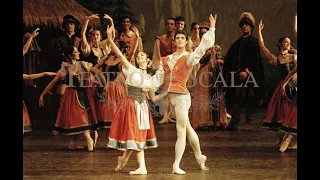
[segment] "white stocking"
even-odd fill
[[[85,139],[86,137],[88,147],[88,151],[93,151],[93,148],[94,142],[90,135],[90,132],[89,131],[85,131],[84,133]]]
[[[188,140],[194,152],[196,160],[202,170],[209,170],[209,168],[205,166],[205,162],[207,158],[206,156],[202,155],[200,147],[200,144],[198,136],[195,131],[192,127],[189,120],[189,118],[187,115],[187,128],[186,126],[187,136]]]
[[[189,121],[188,112],[189,109],[191,104],[191,99],[190,95],[183,95],[171,94],[170,96],[169,94],[171,104],[174,108],[176,116],[176,120],[177,140],[175,146],[175,160],[173,166],[173,173],[180,174],[184,174],[186,173],[182,170],[181,170],[179,166],[184,152],[185,151],[186,141],[187,136],[189,141],[189,142],[194,152],[196,159],[202,170],[209,170],[207,169],[209,168],[205,167],[206,156],[202,155],[201,153],[199,140],[198,136],[192,127]]]
[[[184,109],[182,109],[175,107],[176,121],[177,139],[175,146],[175,160],[173,166],[173,173],[180,174],[185,174],[185,172],[179,168],[180,164],[183,154],[185,150],[186,144],[186,129],[188,117],[188,112]]]
[[[194,152],[196,158],[200,158],[201,154],[201,152],[199,140],[198,136],[195,131],[191,126],[190,122],[188,121],[187,124],[187,137],[190,144]],[[187,119],[189,120],[189,118]]]
[[[95,147],[97,143],[98,137],[98,133],[96,129],[94,132],[94,142],[93,146]]]
[[[129,174],[135,175],[140,174],[147,174],[147,170],[145,164],[144,150],[137,152],[137,161],[139,165],[139,168],[134,171],[130,171]]]

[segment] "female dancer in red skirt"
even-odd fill
[[[118,164],[115,170],[118,171],[122,169],[125,165],[133,151],[137,151],[137,160],[139,164],[139,168],[134,171],[130,171],[129,174],[147,174],[147,170],[145,164],[144,153],[144,149],[151,148],[155,148],[158,146],[155,133],[154,126],[149,104],[147,100],[147,95],[149,95],[154,102],[166,96],[166,92],[154,97],[154,91],[148,93],[147,91],[151,85],[151,76],[147,72],[147,68],[148,60],[145,52],[139,52],[136,59],[136,64],[138,64],[140,68],[137,68],[130,63],[121,52],[110,37],[114,28],[113,26],[107,30],[110,43],[112,48],[123,64],[122,71],[126,78],[126,83],[128,87],[128,96],[121,101],[116,112],[115,112],[113,121],[110,129],[108,147],[119,150],[124,151],[123,155],[118,158]]]
[[[43,96],[47,94],[54,85],[61,79],[65,78],[68,86],[63,96],[62,97],[60,107],[54,127],[53,134],[56,135],[60,133],[63,135],[68,135],[72,136],[68,148],[71,149],[81,149],[84,148],[76,143],[77,135],[83,133],[87,141],[88,147],[88,151],[93,151],[94,142],[90,135],[90,130],[96,130],[98,126],[98,121],[96,116],[93,96],[90,96],[87,89],[88,85],[84,80],[91,79],[83,76],[89,72],[97,73],[105,87],[107,85],[106,80],[101,71],[93,67],[91,63],[79,61],[79,51],[74,47],[70,46],[65,49],[65,55],[69,58],[67,62],[62,64],[62,68],[58,71],[57,75],[48,85],[44,90],[40,96],[39,101],[39,106],[44,106]]]
[[[94,92],[95,102],[99,124],[100,128],[106,128],[106,136],[108,140],[108,134],[112,121],[114,117],[114,114],[122,99],[127,96],[127,89],[124,76],[121,70],[122,63],[115,55],[113,51],[110,52],[107,59],[100,59],[94,67],[101,70],[107,80],[108,87],[107,90],[107,94],[105,94],[103,87],[97,87]]]
[[[90,20],[96,19],[100,19],[99,18],[98,14],[93,14],[86,17],[81,32],[81,52],[83,56],[83,61],[86,61],[92,63],[94,67],[99,69],[100,71],[99,67],[96,67],[98,61],[103,62],[105,61],[109,54],[111,49],[110,50],[110,46],[108,43],[107,39],[102,39],[101,30],[99,29],[94,28],[92,29],[88,29],[88,25]],[[100,77],[94,78],[93,75],[90,83],[90,87],[87,88],[88,95],[94,97],[98,88],[96,87],[99,87],[99,83],[97,78],[99,78]],[[98,139],[98,131],[93,131],[95,132],[91,134],[94,136],[94,144],[95,146]],[[96,116],[98,117],[99,125],[101,125],[100,122],[103,120],[101,116],[99,116],[99,108],[97,107],[96,106],[97,112]],[[109,20],[109,23],[113,24],[113,20],[109,16],[105,14],[103,19]],[[100,89],[102,93],[104,88],[102,87],[103,88],[99,88]],[[104,124],[101,126],[104,127]]]
[[[297,94],[296,94],[291,103],[286,117],[284,120],[280,129],[285,135],[284,134],[283,140],[278,151],[283,152],[288,148],[289,149],[297,149],[297,143],[295,142],[296,143],[292,146],[289,146],[291,140],[294,135],[296,136],[297,134]],[[297,72],[297,68],[296,68],[290,72],[284,80],[283,83],[283,88],[284,90],[286,86],[290,80]],[[295,81],[295,83],[291,85],[291,88],[297,88],[297,81]]]
[[[96,102],[97,113],[100,125],[100,127],[104,128],[110,128],[116,110],[120,103],[123,98],[127,96],[127,87],[125,83],[125,77],[121,70],[122,68],[122,64],[120,59],[112,50],[106,59],[100,59],[95,66],[97,68],[101,68],[108,82],[107,95],[103,94],[103,88],[97,88],[95,96]],[[122,53],[127,58],[127,49],[128,47],[125,42],[121,41],[117,41],[117,45],[121,51],[121,55]],[[137,39],[134,49],[132,50],[133,54],[136,52],[138,45],[139,41]],[[138,30],[134,26],[133,30],[139,40],[139,34]],[[108,15],[104,15],[112,22],[113,22],[112,18]],[[108,138],[108,129],[107,130],[106,134]],[[134,55],[131,58],[134,59]],[[135,62],[134,61],[129,62]]]
[[[99,121],[100,127],[105,128],[110,128],[114,114],[121,100],[122,99],[127,96],[127,89],[125,83],[124,75],[122,74],[121,69],[122,64],[120,60],[116,57],[114,52],[112,50],[106,59],[100,59],[94,67],[101,69],[107,81],[108,85],[107,94],[104,93],[103,87],[97,87],[95,94],[97,114]],[[125,53],[124,49],[121,53]],[[122,49],[124,48],[119,47]]]
[[[297,141],[293,146],[289,146],[289,144],[294,134],[296,137],[297,133],[297,94],[296,94],[290,106],[288,114],[281,126],[280,130],[285,133],[283,140],[279,149],[280,152],[284,152],[287,149],[297,149]],[[288,74],[284,81],[283,88],[285,88],[285,87],[291,78],[296,74],[297,70],[297,68],[296,68],[289,73],[291,74]],[[297,38],[297,13],[295,13],[294,16],[294,23],[293,27],[294,37]],[[291,88],[297,88],[297,81],[295,81],[295,83],[291,85]]]
[[[270,130],[278,131],[278,138],[277,142],[275,146],[278,147],[280,146],[284,135],[280,130],[282,124],[288,113],[290,105],[296,93],[296,89],[289,86],[294,83],[296,79],[296,75],[294,75],[289,81],[284,91],[283,86],[283,81],[288,74],[297,66],[297,56],[295,52],[293,52],[293,48],[291,46],[291,40],[287,37],[280,38],[277,45],[278,46],[279,54],[276,56],[271,53],[265,46],[263,41],[262,32],[261,32],[264,26],[261,19],[259,26],[258,33],[259,46],[264,53],[268,59],[268,63],[278,68],[280,75],[280,81],[271,98],[268,106],[267,113],[264,120],[263,124],[263,128]]]

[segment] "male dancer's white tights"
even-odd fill
[[[195,131],[192,127],[190,123],[188,115],[188,111],[191,105],[191,99],[190,94],[184,94],[170,93],[169,96],[170,102],[171,104],[174,108],[176,116],[176,120],[177,140],[175,146],[175,160],[173,165],[173,169],[172,173],[179,174],[185,174],[185,172],[180,168],[180,164],[186,145],[186,138],[188,138],[188,140],[194,152],[196,160],[200,166],[201,170],[207,170],[209,169],[205,166],[206,156],[202,155],[198,136]]]

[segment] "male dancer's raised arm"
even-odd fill
[[[209,19],[210,24],[210,28],[209,31],[206,32],[201,39],[199,46],[191,53],[187,61],[187,65],[190,67],[192,67],[196,65],[200,60],[205,53],[207,49],[208,49],[214,45],[215,41],[215,26],[217,17],[217,13],[213,18],[212,14],[210,14]]]

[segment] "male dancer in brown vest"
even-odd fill
[[[158,69],[161,59],[161,57],[164,57],[171,54],[175,52],[176,48],[174,41],[174,37],[176,28],[175,19],[171,17],[167,19],[166,24],[166,33],[160,36],[157,36],[154,45],[154,49],[152,59],[152,70],[155,71]],[[171,122],[175,122],[169,116],[169,101],[167,97],[164,98],[163,107],[163,116],[162,120],[158,122],[158,123],[162,124]]]
[[[194,152],[196,160],[202,170],[209,170],[205,165],[207,157],[201,153],[200,145],[198,136],[195,131],[191,126],[189,120],[188,113],[191,103],[191,99],[190,94],[186,86],[186,83],[192,70],[192,67],[196,65],[204,54],[206,50],[213,46],[215,41],[215,33],[216,15],[214,18],[211,13],[209,17],[210,25],[210,30],[204,34],[198,47],[191,54],[186,51],[187,37],[185,33],[181,31],[177,31],[175,35],[176,52],[172,54],[162,58],[158,69],[153,77],[153,83],[158,89],[164,82],[164,87],[168,89],[168,95],[170,103],[173,107],[176,115],[177,140],[175,146],[175,159],[172,173],[179,174],[186,174],[180,167],[180,163],[186,146],[186,139],[187,137]]]

